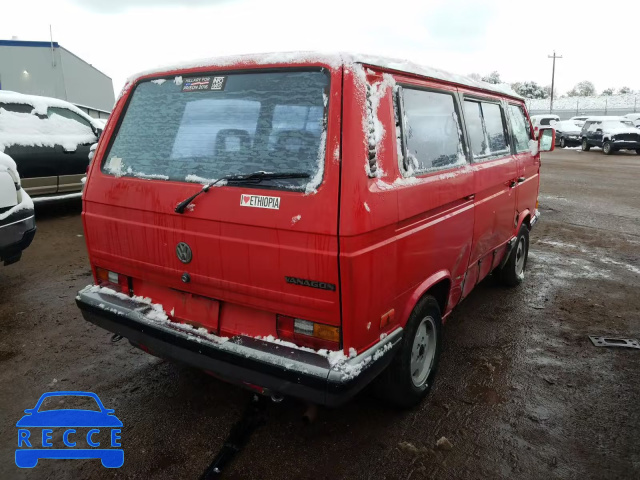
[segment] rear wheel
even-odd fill
[[[613,152],[614,151],[610,142],[609,141],[605,141],[603,144],[603,153],[606,155],[611,155]]]
[[[507,286],[512,287],[519,285],[524,279],[524,274],[526,267],[528,257],[529,241],[529,230],[527,226],[523,224],[516,239],[516,244],[513,248],[507,261],[503,267],[498,272],[500,282]]]
[[[561,137],[560,140],[560,146],[561,148],[565,148],[566,146],[565,138],[563,137]]]
[[[586,139],[583,139],[582,142],[582,151],[589,151],[591,147],[589,145]]]
[[[441,314],[437,301],[432,296],[425,296],[417,304],[406,325],[400,349],[389,366],[376,381],[376,389],[379,395],[396,406],[403,408],[407,408],[417,405],[430,391],[439,361],[441,346]]]

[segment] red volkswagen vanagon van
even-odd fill
[[[536,141],[522,98],[499,87],[404,62],[363,56],[296,53],[222,58],[140,74],[126,85],[99,143],[83,196],[83,221],[95,284],[80,291],[76,300],[86,320],[123,337],[149,353],[190,364],[223,379],[266,394],[292,396],[328,406],[344,402],[373,380],[392,402],[405,407],[416,404],[430,390],[438,363],[442,325],[453,308],[493,271],[508,286],[523,281],[531,229],[538,219],[539,151],[553,150],[554,129],[542,129]]]

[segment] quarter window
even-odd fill
[[[470,100],[465,100],[465,120],[474,158],[481,159],[484,157],[493,157],[508,154],[508,148],[506,131],[501,106],[494,103],[482,102]]]
[[[528,123],[521,107],[516,105],[509,105],[510,119],[511,128],[513,133],[515,149],[518,153],[529,150],[529,141],[531,138],[529,121]]]
[[[448,93],[409,89],[405,88],[402,95],[403,99],[403,111],[404,117],[403,126],[405,157],[405,168],[409,174],[421,173],[453,167],[465,164],[466,159],[462,145],[462,135],[453,95]]]

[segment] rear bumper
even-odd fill
[[[246,336],[238,336],[228,339],[188,331],[181,325],[166,321],[151,319],[148,314],[152,309],[149,304],[132,299],[104,293],[87,288],[78,293],[76,300],[85,320],[128,339],[133,345],[142,346],[153,355],[178,361],[206,371],[228,382],[253,389],[260,387],[265,394],[277,394],[297,397],[314,403],[331,406],[339,405],[352,397],[387,367],[400,343],[403,331],[400,327],[368,350],[354,357],[332,364],[326,357],[320,354]]]
[[[5,265],[13,263],[20,259],[22,251],[30,245],[35,235],[36,230],[34,209],[24,209],[10,215],[6,218],[0,221],[0,261],[4,261]]]
[[[540,217],[540,211],[538,210],[536,210],[530,221],[530,229],[531,231],[538,222]]]

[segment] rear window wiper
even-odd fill
[[[204,186],[200,191],[181,202],[176,206],[175,211],[177,213],[182,214],[190,203],[201,194],[208,192],[210,188],[222,181],[226,181],[229,183],[239,183],[258,184],[265,179],[301,179],[310,177],[309,173],[299,172],[269,172],[260,171],[242,175],[230,175],[224,176]]]

